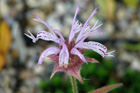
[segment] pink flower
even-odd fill
[[[91,62],[98,63],[94,58],[88,58],[83,55],[85,49],[93,50],[94,51],[100,54],[102,57],[107,56],[114,56],[110,54],[115,51],[107,53],[107,48],[103,45],[97,42],[92,41],[86,42],[83,41],[89,36],[100,31],[99,27],[103,24],[101,24],[97,25],[98,21],[96,21],[96,22],[92,28],[88,25],[89,20],[90,20],[95,13],[96,13],[98,8],[97,8],[92,12],[90,16],[86,21],[82,27],[82,24],[78,21],[76,21],[76,17],[81,7],[82,6],[78,6],[75,13],[69,38],[70,39],[66,40],[64,38],[58,30],[52,30],[50,26],[48,24],[35,14],[33,15],[37,18],[32,20],[35,21],[37,21],[43,23],[51,32],[52,33],[45,31],[39,31],[36,38],[28,31],[30,35],[26,34],[25,35],[32,39],[34,43],[39,39],[42,39],[48,41],[53,41],[59,44],[59,46],[55,47],[51,47],[45,50],[41,55],[38,62],[38,67],[41,63],[42,64],[43,59],[48,56],[49,57],[54,61],[56,61],[56,63],[54,67],[54,69],[50,78],[52,78],[57,71],[63,71],[67,72],[72,75],[76,78],[82,83],[83,83],[80,73],[80,65],[83,63]],[[78,34],[76,38],[75,39],[75,34]]]

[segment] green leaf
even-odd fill
[[[101,59],[103,59],[101,55],[96,52],[95,52],[91,50],[85,50],[84,56],[86,57],[93,58],[97,59],[99,62],[103,60]]]
[[[119,87],[123,85],[122,83],[118,83],[120,84],[109,85],[98,89],[90,92],[88,93],[106,93],[115,88]]]

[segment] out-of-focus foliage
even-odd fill
[[[136,8],[138,5],[139,0],[123,0],[126,5]]]
[[[124,46],[125,49],[128,50],[136,51],[140,50],[140,43],[133,44],[127,43],[125,43]]]
[[[96,0],[96,1],[100,8],[103,16],[107,19],[111,19],[110,20],[114,19],[115,16],[114,15],[116,7],[116,4],[114,0]]]

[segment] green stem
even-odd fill
[[[71,77],[71,81],[72,85],[73,93],[78,93],[78,90],[76,85],[76,81],[74,77],[72,75]]]

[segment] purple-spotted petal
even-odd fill
[[[43,39],[44,40],[57,42],[57,38],[52,35],[51,33],[45,31],[41,31],[37,33],[37,39]]]
[[[84,42],[83,44],[83,48],[90,49],[91,49],[96,52],[99,53],[103,58],[106,54],[107,48],[103,45],[97,42],[91,42],[93,41],[89,42]]]
[[[49,48],[44,51],[43,52],[40,57],[38,61],[38,67],[41,63],[42,65],[42,62],[44,59],[46,57],[53,54],[58,54],[60,51],[61,50],[57,47],[52,47],[50,48]]]
[[[97,42],[89,41],[91,42],[84,42],[77,46],[79,48],[91,49],[92,50],[100,54],[102,57],[107,56],[114,56],[110,54],[110,53],[115,52],[113,51],[109,53],[106,53],[107,52],[107,48],[103,45]]]
[[[82,55],[76,48],[74,48],[71,50],[71,54],[73,54],[79,56],[79,57],[82,61],[87,62],[84,56],[83,57],[83,53]]]
[[[62,48],[59,55],[59,65],[60,67],[64,67],[67,68],[68,64],[69,57],[69,53],[66,45],[63,43],[62,46]]]

